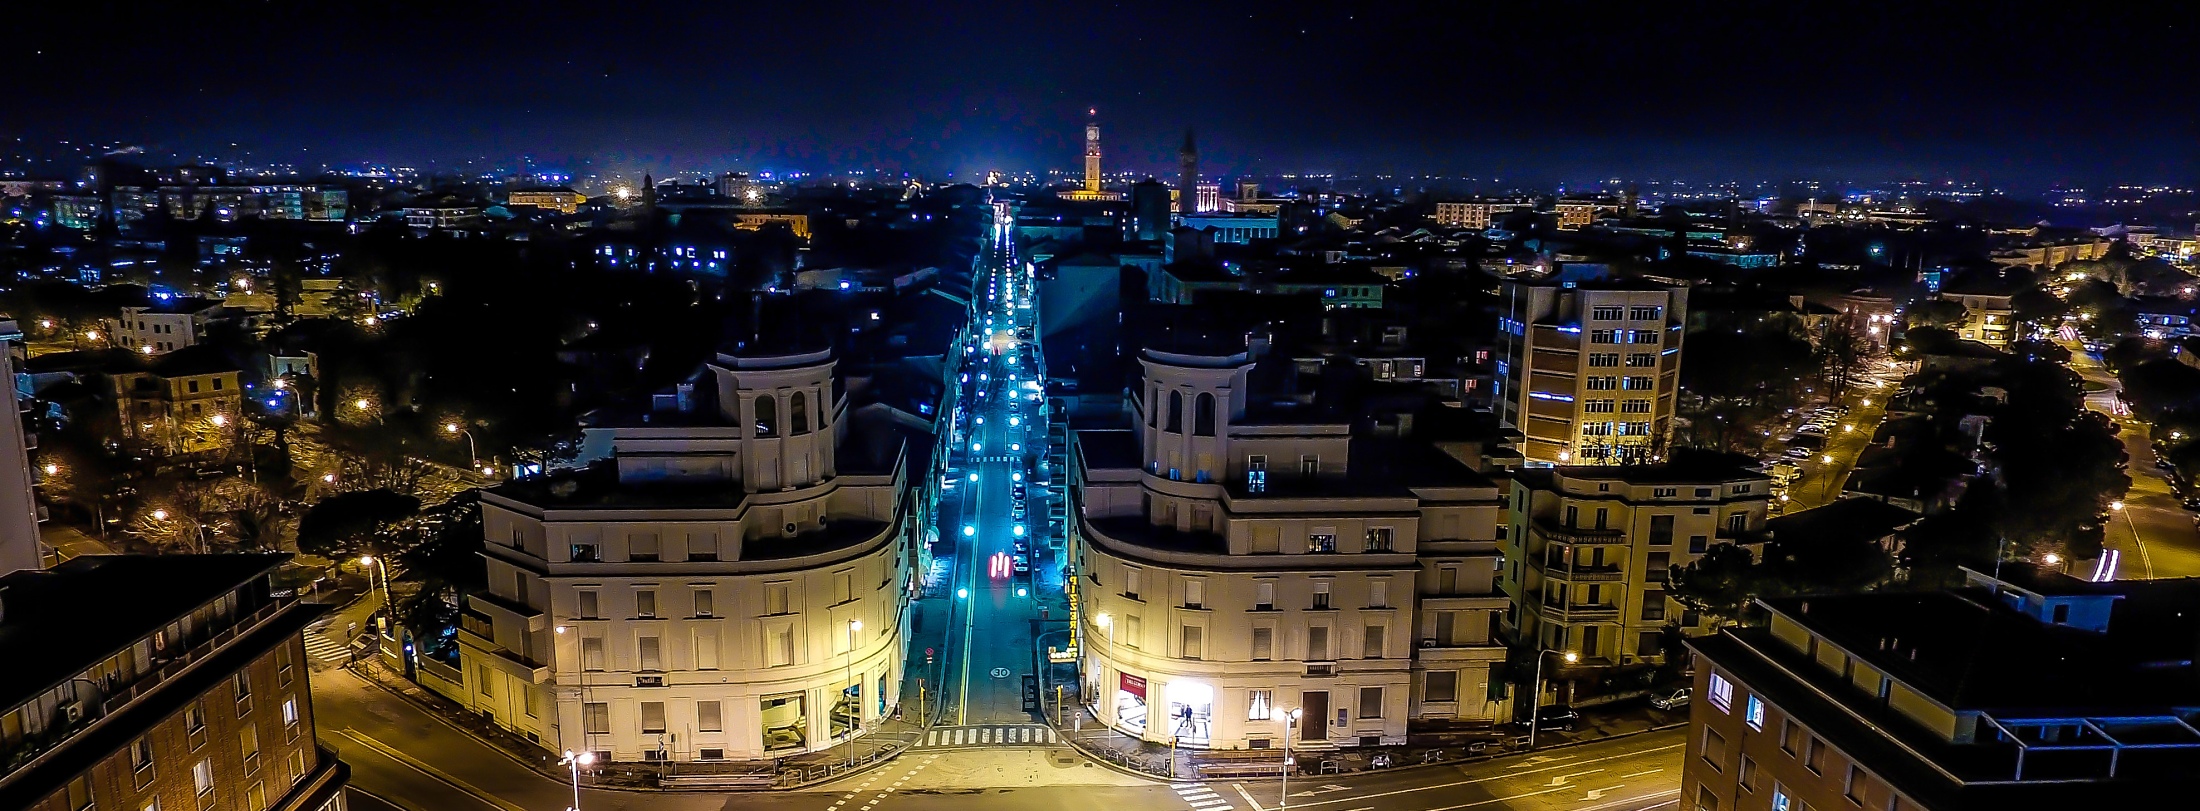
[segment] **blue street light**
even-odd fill
[[[1012,482],[1022,482],[1023,478],[1021,472],[1012,472]]]
[[[966,587],[957,589],[957,597],[960,599],[967,599],[969,594],[968,589]]]
[[[1026,525],[1019,524],[1014,526],[1012,532],[1015,537],[1023,537],[1026,533]]]
[[[973,482],[977,482],[979,479],[979,474],[975,472],[968,474],[968,481]]]
[[[1017,589],[1017,597],[1021,598],[1028,596],[1028,592],[1025,587],[1019,586]]]
[[[963,529],[963,534],[967,537],[973,537],[976,533],[976,529],[974,525],[966,525]]]

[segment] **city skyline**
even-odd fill
[[[657,7],[606,20],[548,10],[519,18],[460,11],[437,16],[228,5],[144,11],[108,23],[70,7],[28,9],[14,105],[40,114],[16,119],[0,137],[125,142],[184,153],[300,164],[366,162],[455,166],[486,155],[586,155],[613,171],[725,165],[820,172],[858,166],[931,175],[1073,167],[1085,111],[1098,108],[1115,168],[1167,177],[1185,126],[1202,133],[1203,163],[1217,174],[1432,174],[1546,183],[1589,177],[1952,177],[2004,184],[2180,183],[2197,174],[2192,117],[2151,113],[2192,107],[2189,82],[2138,92],[2132,114],[2112,113],[2115,90],[2193,71],[2184,51],[2147,45],[2177,31],[2142,19],[1976,20],[1954,11],[1906,10],[1897,18],[1792,11],[1711,23],[1687,10],[1612,10],[1582,19],[1489,10],[1449,13],[1264,5],[1181,9],[1131,2],[1100,8],[1027,9],[976,3],[956,10],[853,6],[716,11]],[[2074,26],[2116,30],[2129,47],[2058,59],[2052,38]],[[250,42],[253,56],[229,59],[206,49]],[[693,31],[732,31],[731,39],[683,42]],[[829,19],[866,21],[845,31],[816,24]]]

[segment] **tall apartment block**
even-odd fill
[[[489,589],[470,598],[462,613],[459,639],[469,707],[551,750],[589,751],[612,762],[748,760],[823,749],[862,733],[897,707],[913,572],[924,526],[911,517],[910,453],[928,453],[888,422],[853,419],[830,351],[759,350],[717,354],[696,380],[612,429],[613,459],[584,472],[511,482],[482,493]]]
[[[0,686],[0,807],[44,811],[99,809],[245,809],[249,811],[341,811],[348,771],[332,750],[318,745],[301,631],[327,608],[274,594],[269,578],[287,555],[239,554],[211,556],[86,556],[43,571],[17,571],[0,578],[0,657],[9,662]]]
[[[1500,288],[1499,358],[1494,402],[1501,421],[1525,434],[1518,448],[1529,465],[1638,463],[1663,457],[1674,416],[1688,291],[1643,281],[1555,276],[1505,279]]]
[[[2200,637],[2200,584],[2190,580],[2087,582],[2022,563],[2004,563],[1998,574],[1968,571],[1965,588],[1927,593],[1876,593],[1760,600],[1757,606],[1769,621],[1689,641],[1697,656],[1687,751],[1682,763],[1680,807],[1692,811],[1867,809],[1874,811],[1982,809],[2142,808],[2178,804],[2200,789],[2200,668],[2193,659],[2193,640]]]
[[[1703,460],[1687,453],[1678,462],[1656,465],[1566,467],[1517,471],[1513,476],[1501,587],[1511,602],[1505,622],[1509,637],[1533,648],[1578,654],[1580,668],[1662,661],[1661,632],[1669,623],[1693,631],[1700,623],[1664,591],[1671,566],[1686,566],[1715,541],[1735,541],[1764,528],[1772,484],[1764,473],[1718,457]]]
[[[1322,364],[1240,335],[1233,341],[1145,349],[1128,429],[1074,431],[1069,550],[1085,698],[1096,717],[1123,733],[1152,741],[1227,749],[1280,747],[1287,732],[1294,747],[1398,744],[1417,720],[1497,720],[1510,716],[1510,700],[1499,672],[1506,653],[1493,634],[1506,602],[1496,588],[1500,486],[1432,441],[1395,427],[1384,433]],[[1286,729],[1291,710],[1304,713],[1296,729]]]

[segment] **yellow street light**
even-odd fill
[[[2056,565],[2061,562],[2061,558],[2056,553],[2047,553],[2042,558],[2043,562],[2049,565]]]
[[[220,414],[216,414],[209,417],[209,422],[216,427],[222,427],[226,425],[227,421],[226,415]]]
[[[369,408],[372,403],[366,398],[358,398],[353,401],[353,405],[356,409],[365,410]]]
[[[446,423],[443,427],[446,432],[454,434],[459,432],[460,429],[458,425],[454,423]]]
[[[2111,511],[2120,511],[2124,509],[2124,502],[2118,500],[2110,502],[2108,506]]]
[[[1110,614],[1102,612],[1094,616],[1094,623],[1099,627],[1106,628],[1112,626],[1112,618]]]
[[[43,467],[45,473],[50,476],[58,474],[59,467],[57,464],[49,463]]]
[[[165,520],[169,517],[167,511],[163,509],[157,509],[151,512],[151,517],[156,520]]]
[[[1824,464],[1832,464],[1834,460],[1829,454],[1821,456],[1821,462]]]

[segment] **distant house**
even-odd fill
[[[147,304],[122,307],[119,318],[110,322],[108,328],[118,346],[145,354],[162,354],[198,345],[211,325],[235,316],[220,300],[191,297],[156,296]]]

